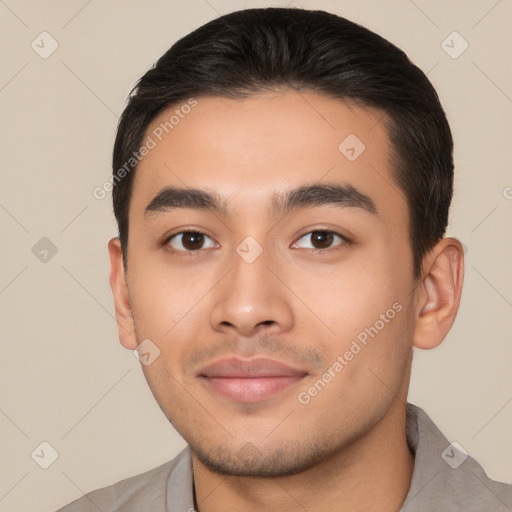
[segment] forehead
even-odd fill
[[[226,199],[226,203],[234,213],[275,201],[275,193],[323,181],[353,186],[373,199],[378,208],[405,212],[405,198],[394,181],[391,169],[392,150],[385,124],[386,117],[380,111],[312,93],[285,90],[281,92],[267,93],[236,100],[223,97],[202,96],[192,99],[186,99],[165,109],[148,126],[143,141],[150,149],[140,162],[136,170],[132,193],[131,213],[139,218],[153,197],[164,187],[200,188],[214,192]]]

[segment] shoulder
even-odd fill
[[[61,508],[56,512],[96,512],[100,510],[106,512],[115,512],[120,511],[127,512],[145,510],[166,510],[169,492],[176,493],[176,488],[186,495],[188,490],[192,494],[192,474],[190,450],[188,446],[173,459],[157,467],[143,473],[122,480],[114,484],[90,492]]]
[[[477,461],[467,454],[458,443],[450,443],[426,413],[418,407],[408,403],[407,410],[407,437],[411,449],[415,454],[414,470],[410,490],[401,512],[436,511],[443,510],[473,512],[479,512],[483,510],[497,512],[510,512],[512,508],[512,485],[490,479]]]

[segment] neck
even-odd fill
[[[250,512],[264,510],[271,512],[283,512],[303,509],[312,512],[328,510],[378,512],[398,512],[407,495],[412,477],[414,459],[408,448],[405,423],[406,415],[404,397],[397,397],[382,420],[363,436],[321,463],[302,473],[272,478],[264,478],[221,475],[214,473],[193,455],[193,463],[197,508],[199,512],[223,512],[229,510]]]

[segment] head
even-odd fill
[[[444,238],[453,186],[452,136],[437,94],[425,75],[397,47],[363,27],[327,12],[271,8],[233,12],[201,27],[174,44],[138,82],[120,119],[113,157],[113,202],[120,235],[109,243],[112,266],[111,278],[121,343],[133,350],[144,340],[158,356],[142,369],[161,408],[203,462],[216,470],[232,474],[275,475],[300,471],[360,438],[406,398],[413,345],[430,349],[442,341],[455,319],[462,281],[462,252],[458,241]],[[278,392],[262,393],[216,379],[211,364],[233,358],[242,362],[265,358],[285,363],[292,370],[268,386],[278,386]]]

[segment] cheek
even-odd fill
[[[393,309],[393,304],[398,301],[400,294],[395,286],[388,279],[382,280],[383,274],[352,271],[345,269],[340,269],[321,281],[314,279],[315,283],[307,287],[303,285],[300,289],[301,296],[307,297],[307,303],[318,316],[330,329],[332,337],[345,341],[356,337],[377,323],[378,331],[382,330],[383,324],[387,326],[398,314],[396,310],[401,308],[397,305]],[[384,315],[383,320],[380,315]]]
[[[344,375],[346,379],[354,379],[362,385],[368,386],[382,375],[383,380],[396,385],[407,363],[412,338],[413,296],[410,292],[413,283],[402,273],[398,276],[391,267],[388,273],[379,272],[377,268],[363,274],[353,273],[345,278],[334,275],[318,296],[323,304],[322,318],[330,328],[331,333],[325,344],[326,361],[329,366],[335,363],[341,355]]]
[[[149,262],[133,258],[131,262],[132,267],[128,274],[130,301],[135,319],[141,336],[158,339],[165,339],[172,336],[186,325],[196,322],[197,318],[201,313],[202,302],[201,301],[211,284],[201,272],[186,272],[170,269],[168,265],[163,265],[158,261]],[[133,280],[131,276],[136,276]]]
[[[413,310],[407,302],[403,299],[390,302],[383,302],[381,307],[376,310],[372,317],[367,316],[367,322],[358,332],[353,339],[351,350],[359,350],[353,346],[360,347],[360,351],[354,358],[351,386],[354,389],[363,389],[362,394],[367,397],[374,396],[386,400],[393,398],[399,391],[407,372],[410,363],[412,332],[412,318]]]

